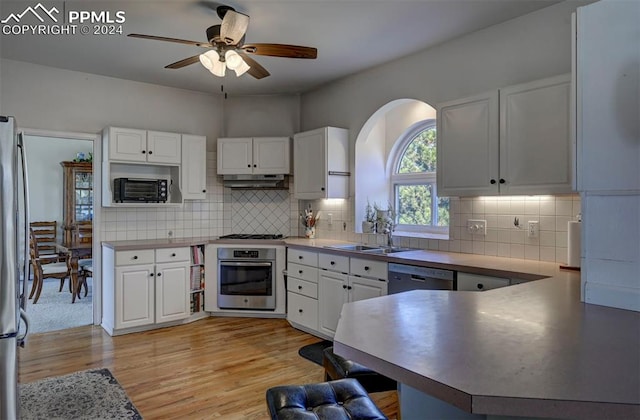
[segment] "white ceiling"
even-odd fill
[[[205,92],[220,93],[222,83],[225,91],[234,94],[267,94],[304,92],[339,78],[559,2],[555,0],[292,0],[231,0],[223,3],[251,16],[246,42],[281,43],[317,47],[318,59],[307,60],[254,56],[272,75],[258,81],[247,74],[238,78],[230,71],[224,79],[213,76],[198,63],[176,70],[164,69],[165,65],[205,51],[193,46],[126,37],[127,33],[139,33],[206,42],[205,28],[221,22],[214,10],[219,3],[211,1],[185,0],[163,1],[147,0],[127,1],[86,1],[43,1],[44,6],[59,5],[67,10],[110,11],[112,15],[119,10],[125,11],[126,21],[122,25],[124,35],[0,35],[0,57],[55,67]],[[3,20],[11,13],[20,13],[27,5],[35,6],[38,0],[13,2],[3,0],[0,4],[0,15]]]

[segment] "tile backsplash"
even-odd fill
[[[424,249],[564,263],[567,259],[567,225],[570,220],[575,220],[580,211],[580,197],[576,193],[571,195],[450,198],[450,224],[449,239],[433,239],[395,235],[394,244]],[[374,244],[384,244],[384,235],[354,233],[353,210],[352,200],[317,200],[312,202],[301,201],[301,207],[311,204],[315,211],[321,211],[325,215],[325,221],[321,221],[316,230],[316,237],[321,238],[346,240]],[[466,226],[469,219],[486,220],[486,236],[468,233]],[[538,237],[528,237],[527,232],[528,221],[537,221],[539,228]],[[328,213],[332,213],[332,225],[327,225],[326,219]],[[513,225],[516,218],[519,222],[518,226]],[[343,230],[344,223],[348,227]]]

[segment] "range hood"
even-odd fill
[[[282,174],[276,175],[243,175],[239,174],[237,175],[223,175],[223,186],[227,188],[236,189],[287,189],[288,187],[286,176]]]

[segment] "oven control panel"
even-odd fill
[[[259,251],[257,250],[234,250],[233,253],[233,257],[236,258],[252,258],[254,259],[259,258]]]

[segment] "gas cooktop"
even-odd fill
[[[285,237],[281,234],[230,234],[228,235],[220,236],[219,239],[248,239],[255,240],[282,239]]]

